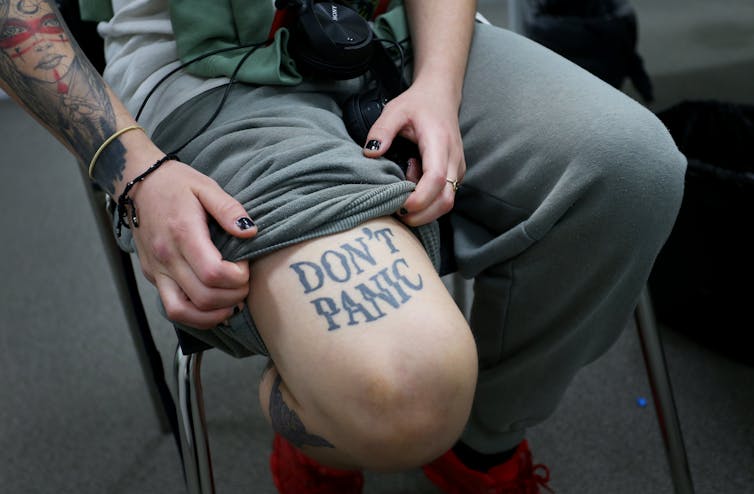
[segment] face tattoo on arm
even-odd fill
[[[87,163],[104,140],[116,131],[116,120],[105,84],[77,46],[73,42],[53,2],[42,0],[0,0],[0,78],[16,95],[28,110],[72,151],[81,163]],[[114,181],[123,177],[125,148],[117,141],[103,152],[103,166],[98,166],[95,180],[111,193],[114,188]]]

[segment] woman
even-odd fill
[[[526,428],[548,417],[576,371],[606,350],[622,329],[680,204],[685,162],[662,125],[645,109],[584,71],[528,40],[494,27],[474,25],[474,2],[415,0],[392,3],[373,25],[381,35],[401,44],[402,28],[410,33],[411,85],[388,103],[363,143],[353,144],[341,120],[341,102],[372,84],[371,74],[339,82],[302,74],[288,50],[289,23],[276,30],[276,14],[269,1],[216,3],[197,0],[115,0],[109,22],[99,27],[107,42],[109,91],[85,64],[76,66],[90,87],[75,87],[104,118],[95,119],[106,132],[75,143],[40,108],[52,108],[57,118],[66,121],[62,96],[26,87],[30,77],[10,63],[2,66],[3,85],[44,122],[89,167],[93,178],[121,202],[122,245],[134,244],[147,278],[156,285],[169,320],[229,352],[270,354],[270,364],[260,383],[260,400],[277,435],[272,458],[273,476],[280,492],[311,492],[312,482],[323,492],[360,492],[363,479],[358,469],[403,469],[423,465],[428,476],[445,492],[536,491],[538,483],[524,437]],[[436,272],[444,253],[465,277],[475,278],[475,298],[468,324],[445,291]],[[398,134],[417,144],[419,154],[404,175],[399,166],[382,158]],[[28,10],[42,2],[1,3],[2,39],[11,36],[19,5]],[[189,65],[165,82],[157,84],[172,69],[219,46],[238,49]],[[441,253],[437,219],[445,214],[452,228],[442,231],[452,239]],[[237,67],[240,84],[223,100],[224,84]],[[152,138],[135,128],[134,114],[150,94],[140,121]],[[164,154],[180,148],[180,160]]]

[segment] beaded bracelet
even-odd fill
[[[177,156],[173,154],[168,154],[153,164],[141,174],[132,180],[128,182],[118,199],[117,204],[118,219],[116,228],[118,238],[121,234],[121,230],[123,226],[130,229],[129,220],[131,225],[135,228],[139,228],[136,206],[132,198],[128,195],[132,188],[138,183],[143,181],[149,175],[156,170],[163,164],[168,161],[174,160],[178,160]],[[130,218],[127,216],[130,208]]]
[[[90,162],[88,169],[88,173],[89,177],[93,179],[93,171],[97,160],[107,146],[113,142],[116,139],[127,132],[133,130],[140,130],[146,132],[144,128],[138,125],[133,125],[124,128],[114,133],[103,142],[93,156]]]

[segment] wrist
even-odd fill
[[[165,153],[156,146],[146,134],[135,132],[129,132],[121,137],[122,144],[126,150],[125,157],[125,161],[121,176],[114,182],[113,193],[115,198],[122,194],[128,183],[143,173],[153,164],[165,156]]]
[[[420,73],[416,74],[411,86],[426,95],[430,95],[437,101],[447,102],[451,104],[456,108],[459,108],[462,98],[463,81],[455,81],[445,73],[445,76],[439,76],[444,72],[438,71],[425,70]]]
[[[88,170],[88,174],[90,178],[94,179],[93,173],[98,160],[102,153],[106,151],[109,145],[113,144],[116,140],[126,133],[132,131],[138,131],[145,132],[143,127],[134,124],[134,125],[127,126],[117,130],[104,140],[94,154],[89,163]]]
[[[164,155],[150,165],[141,173],[126,183],[123,188],[117,199],[117,213],[118,218],[116,227],[117,235],[120,236],[122,227],[131,228],[138,228],[139,224],[138,219],[136,203],[134,199],[134,188],[138,188],[149,176],[166,163],[177,159],[176,155]]]

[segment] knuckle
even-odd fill
[[[162,264],[167,264],[171,257],[172,257],[173,251],[169,242],[164,239],[165,238],[157,237],[151,240],[150,244],[150,248],[152,256],[156,261]]]
[[[169,301],[165,301],[163,305],[164,305],[165,313],[168,319],[172,321],[176,321],[181,322],[186,319],[186,311],[184,307],[174,302]]]
[[[425,172],[424,177],[425,180],[429,180],[431,185],[438,188],[438,189],[442,187],[446,184],[446,178],[445,174],[437,170],[431,170],[429,173]]]
[[[454,203],[454,197],[442,196],[439,202],[439,207],[442,214],[446,213],[453,209]]]
[[[222,269],[220,265],[216,263],[209,264],[205,264],[201,266],[196,274],[199,280],[206,286],[216,286],[222,282],[224,277]]]
[[[413,216],[411,217],[407,217],[403,219],[404,224],[405,224],[412,227],[422,226],[422,222],[420,218],[418,217]]]
[[[201,177],[205,182],[207,185],[215,187],[220,187],[217,181],[213,178],[209,176],[202,173]]]
[[[213,301],[212,297],[205,293],[200,293],[191,299],[191,301],[195,307],[201,311],[206,311],[214,309]]]
[[[228,197],[228,200],[223,200],[218,204],[216,209],[218,214],[221,218],[235,218],[244,214],[245,214],[245,210],[236,202]]]
[[[177,241],[182,241],[189,237],[191,228],[191,223],[181,216],[174,216],[166,221],[167,228],[170,233],[171,237]]]

